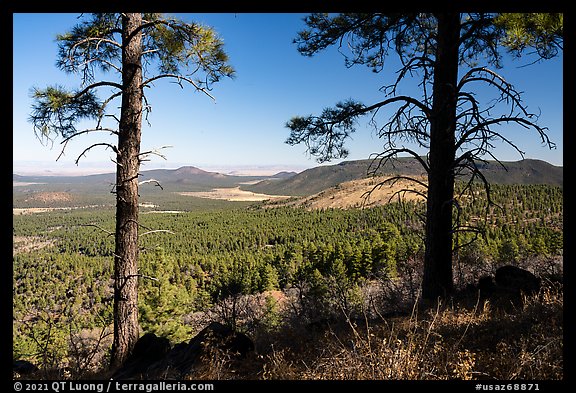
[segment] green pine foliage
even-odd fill
[[[563,13],[504,13],[498,15],[495,21],[497,26],[504,29],[506,34],[503,43],[512,53],[515,53],[519,56],[521,52],[527,48],[534,48],[541,57],[545,59],[553,57],[557,55],[559,50],[563,49]]]
[[[332,209],[311,211],[286,207],[266,208],[260,205],[196,209],[186,212],[141,215],[139,302],[142,330],[167,337],[174,343],[189,339],[194,332],[188,323],[190,316],[228,299],[275,290],[296,290],[299,295],[301,317],[311,322],[338,314],[357,315],[361,312],[361,286],[373,279],[394,279],[407,263],[422,256],[422,204],[405,202],[366,209]],[[32,215],[13,215],[13,239],[26,239],[14,244],[13,269],[13,357],[31,360],[37,364],[49,364],[70,357],[69,338],[83,331],[103,329],[112,325],[113,230],[114,226],[114,208],[100,208],[57,211]],[[472,265],[512,263],[530,258],[554,258],[563,254],[563,190],[558,187],[539,185],[492,185],[491,192],[492,205],[487,205],[482,185],[475,185],[461,198],[460,224],[478,227],[476,232],[458,232],[457,240],[459,263]],[[269,297],[262,322],[269,330],[280,324],[275,300]],[[35,248],[34,241],[45,246]]]

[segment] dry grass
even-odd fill
[[[204,380],[560,380],[564,379],[563,366],[563,284],[547,282],[540,292],[529,297],[523,296],[520,302],[506,304],[502,299],[456,298],[448,302],[425,306],[418,302],[402,316],[402,309],[394,317],[367,316],[363,319],[330,321],[324,324],[306,325],[294,319],[284,318],[282,323],[273,327],[252,322],[255,327],[251,334],[257,350],[241,360],[217,349],[209,349],[185,379]],[[107,376],[106,372],[94,370],[83,375],[82,379]],[[165,374],[170,379],[183,377]],[[51,379],[44,374],[42,379]],[[263,314],[258,319],[265,320]]]
[[[523,305],[511,313],[495,307],[489,301],[477,302],[473,308],[462,308],[456,304],[440,304],[423,312],[415,308],[409,317],[401,317],[363,324],[349,322],[347,328],[330,328],[320,337],[311,336],[309,341],[273,348],[265,355],[260,378],[265,379],[398,380],[496,379],[501,380],[537,379],[542,380],[563,379],[563,345],[562,290],[557,288],[545,288],[537,295],[524,299]]]
[[[424,199],[415,192],[404,192],[407,190],[412,190],[421,193],[425,192],[424,187],[408,180],[401,179],[394,182],[383,183],[391,176],[378,176],[364,179],[353,180],[344,182],[312,195],[286,201],[278,201],[274,200],[267,206],[282,206],[303,207],[309,210],[335,208],[339,209],[362,208],[367,208],[389,204],[391,199],[397,200],[398,195],[402,196],[404,201],[420,201]],[[427,178],[416,176],[414,178],[426,184]]]
[[[488,300],[475,300],[465,299],[427,308],[415,306],[408,315],[376,320],[337,321],[326,325],[324,329],[294,324],[285,324],[277,330],[260,334],[256,346],[258,351],[241,360],[234,359],[219,351],[210,351],[194,370],[190,378],[216,380],[245,379],[254,380],[563,380],[563,288],[557,285],[544,287],[538,294],[523,298],[521,304],[503,308]]]

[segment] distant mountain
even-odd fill
[[[230,176],[215,172],[208,172],[192,166],[185,166],[174,170],[162,169],[150,170],[141,172],[141,180],[143,181],[153,179],[158,181],[163,184],[170,185],[168,184],[185,186],[188,185],[203,185],[211,187],[221,187],[232,186],[237,183],[237,176]]]
[[[186,177],[190,176],[201,175],[205,176],[206,175],[210,176],[215,175],[221,175],[218,173],[214,173],[205,171],[193,166],[184,166],[172,171],[171,173],[175,176],[182,177]],[[147,171],[150,172],[152,171]]]
[[[271,176],[272,179],[286,179],[294,176],[298,174],[297,172],[289,171],[291,172],[285,171],[281,171],[283,172],[279,172]]]
[[[234,187],[244,182],[251,182],[273,178],[279,175],[269,176],[240,176],[226,175],[216,172],[208,172],[193,166],[186,166],[176,169],[158,169],[141,171],[139,181],[156,180],[164,187],[172,191],[202,191],[222,187]],[[115,182],[115,173],[108,173],[106,174],[101,174],[81,176],[24,176],[13,174],[13,181],[28,183],[40,183],[48,185],[60,185],[65,184],[73,189],[87,189],[92,187],[101,188],[111,187]],[[288,172],[284,175],[280,175],[279,178],[288,178]]]
[[[486,164],[480,166],[481,170],[489,181],[498,184],[546,184],[563,187],[563,167],[554,166],[545,161],[533,159],[523,159],[525,160],[510,162],[502,162],[506,168],[505,170],[501,165],[494,161],[490,161]]]
[[[335,165],[323,165],[308,169],[300,173],[290,172],[280,172],[272,176],[237,176],[205,171],[194,166],[186,166],[176,169],[156,169],[141,172],[140,181],[156,180],[168,191],[208,191],[214,188],[239,187],[243,190],[273,195],[309,196],[344,182],[367,178],[370,169],[375,169],[373,160],[368,160],[345,161]],[[479,166],[489,182],[500,184],[548,184],[563,187],[563,167],[558,167],[541,160],[526,159],[521,161],[503,162],[506,169],[493,160]],[[45,187],[66,185],[66,190],[87,192],[98,189],[108,192],[115,181],[115,173],[82,176],[24,176],[13,174],[13,181],[25,183],[41,183]],[[391,161],[377,170],[377,176],[399,174],[413,176],[425,176],[422,168],[414,158],[406,157],[393,162]]]
[[[353,161],[345,161],[335,165],[324,165],[308,169],[298,174],[283,180],[265,180],[256,184],[243,186],[240,188],[250,191],[274,195],[282,195],[305,196],[314,194],[341,183],[353,180],[361,179],[369,177],[368,173],[370,169],[376,169],[370,166],[373,164],[372,160],[357,160]],[[380,168],[377,172],[378,174],[391,173],[398,173],[414,175],[421,175],[423,170],[415,160],[402,158],[393,166],[389,164],[384,168]]]
[[[252,185],[244,185],[240,188],[249,191],[273,195],[282,195],[305,196],[314,194],[347,181],[362,179],[369,177],[369,170],[374,170],[376,163],[371,160],[359,160],[355,161],[346,161],[339,164],[320,166],[306,170],[289,178],[281,180],[272,180],[268,179]],[[558,167],[541,160],[526,159],[521,161],[509,162],[503,162],[505,169],[497,161],[489,161],[485,164],[481,165],[481,169],[489,182],[497,184],[547,184],[563,187],[563,167]],[[415,158],[407,157],[394,161],[390,161],[384,166],[378,168],[376,175],[390,175],[399,174],[413,176],[422,176],[426,174]]]

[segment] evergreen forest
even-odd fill
[[[212,201],[208,204],[189,204],[187,211],[140,214],[139,304],[141,328],[177,343],[189,339],[205,319],[218,319],[252,336],[263,330],[279,329],[289,315],[308,325],[345,317],[349,320],[379,315],[398,306],[399,299],[389,298],[372,301],[382,286],[398,285],[400,279],[408,289],[408,301],[415,301],[420,283],[418,277],[423,250],[423,225],[421,220],[425,207],[421,202],[395,202],[372,208],[309,210],[302,208],[278,207],[264,203],[240,203]],[[114,226],[114,208],[98,207],[13,216],[13,358],[27,360],[47,368],[67,364],[78,373],[89,368],[91,362],[105,363],[105,344],[112,325]],[[461,225],[475,227],[473,231],[462,231],[456,236],[455,283],[461,289],[503,264],[523,265],[529,261],[537,261],[538,266],[556,268],[563,255],[563,191],[560,187],[545,185],[494,185],[490,188],[492,204],[488,205],[481,185],[473,186],[458,216]],[[266,299],[260,310],[246,314],[246,299],[260,295]],[[290,311],[280,312],[272,294],[280,294],[291,299]],[[95,359],[96,352],[104,352],[103,358]]]

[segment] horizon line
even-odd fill
[[[280,172],[301,172],[305,170],[320,166],[337,165],[338,163],[350,161],[370,160],[372,158],[363,158],[365,159],[334,160],[334,162],[319,163],[315,161],[311,162],[310,165],[296,164],[214,164],[202,163],[198,164],[190,163],[176,162],[168,164],[162,163],[151,165],[148,169],[143,164],[140,171],[157,170],[176,170],[185,167],[192,167],[209,172],[214,172],[224,174],[230,174],[240,176],[258,176],[273,175]],[[43,161],[37,161],[26,160],[22,161],[13,162],[13,175],[26,176],[70,176],[72,177],[115,173],[115,167],[113,163],[103,162],[88,162],[82,166],[71,163],[64,163],[59,166],[55,163]],[[517,160],[507,160],[501,159],[500,162],[519,162],[525,160],[533,160],[542,161],[554,166],[563,168],[563,164],[559,165],[540,158],[525,157]],[[497,161],[492,159],[487,161]],[[401,158],[410,158],[408,157],[398,157]]]

